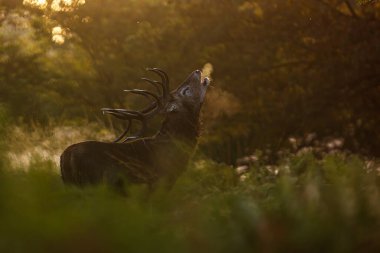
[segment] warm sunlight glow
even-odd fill
[[[47,2],[46,0],[24,0],[23,3],[25,5],[30,5],[36,7],[40,9],[42,9],[46,8],[48,3]]]
[[[63,31],[61,27],[59,26],[57,26],[52,29],[52,34],[55,35],[62,34]]]
[[[55,43],[60,45],[64,43],[65,42],[64,31],[61,26],[57,26],[52,29],[52,41],[55,42]]]
[[[53,11],[70,11],[74,10],[74,8],[85,4],[85,0],[52,0],[50,6]],[[49,4],[47,0],[23,0],[23,4],[26,5],[41,9],[45,9],[49,6],[47,5]]]
[[[76,1],[70,0],[53,0],[51,4],[51,9],[55,11],[71,11],[75,8],[73,7],[79,6],[85,4],[85,0],[80,0]]]
[[[65,38],[61,35],[53,35],[52,37],[52,41],[55,42],[55,43],[60,45],[64,43],[65,42]]]

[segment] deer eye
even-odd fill
[[[191,96],[192,94],[190,87],[186,87],[186,88],[182,90],[181,94],[184,96]]]

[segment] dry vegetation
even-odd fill
[[[34,159],[53,162],[57,167],[59,164],[59,158],[64,149],[71,144],[87,140],[100,140],[109,141],[114,138],[114,134],[95,123],[88,123],[80,126],[77,125],[57,126],[50,125],[46,126],[38,126],[34,125],[30,126],[22,125],[11,127],[7,135],[8,151],[6,155],[10,162],[12,168],[20,169],[22,170],[28,168]]]

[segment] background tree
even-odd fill
[[[212,63],[215,90],[209,94],[212,99],[204,113],[206,138],[202,141],[201,150],[215,159],[231,163],[241,155],[268,148],[277,150],[287,145],[289,136],[302,136],[314,132],[319,140],[330,137],[340,137],[345,139],[345,147],[351,151],[378,156],[380,151],[380,134],[377,130],[380,120],[378,112],[380,97],[380,28],[380,3],[375,1],[367,2],[356,1],[320,0],[294,1],[290,0],[223,0],[161,1],[143,0],[139,1],[95,0],[85,2],[75,0],[71,6],[59,1],[49,1],[39,7],[31,4],[20,6],[9,0],[2,7],[0,35],[1,42],[1,98],[15,116],[21,116],[27,120],[41,120],[56,117],[73,120],[85,115],[90,119],[97,119],[100,107],[116,107],[139,106],[145,101],[132,100],[119,91],[143,84],[137,79],[144,75],[143,68],[150,66],[159,66],[169,72],[173,83],[178,84],[183,76],[207,63]],[[13,35],[15,39],[8,39],[11,33],[6,29],[15,13],[29,25],[22,33]],[[33,45],[33,50],[24,51],[28,46]]]

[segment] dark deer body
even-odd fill
[[[121,109],[103,109],[104,112],[129,122],[127,129],[116,141],[120,141],[125,138],[123,143],[110,143],[94,141],[88,141],[75,144],[67,148],[61,156],[61,168],[62,178],[65,183],[72,183],[78,185],[94,184],[104,182],[116,186],[126,182],[135,183],[141,183],[152,185],[161,179],[171,186],[184,169],[197,143],[200,110],[202,105],[209,81],[206,77],[202,82],[200,70],[194,71],[177,89],[170,93],[168,91],[168,77],[163,71],[156,69],[150,69],[162,77],[162,82],[153,81],[148,79],[143,79],[154,85],[160,84],[162,88],[162,95],[159,97],[147,91],[133,90],[129,92],[146,96],[154,97],[155,101],[152,105],[141,111],[133,111]],[[154,137],[142,137],[146,124],[146,118],[161,112],[165,117],[160,131]],[[139,136],[125,137],[133,120],[141,120],[144,129],[139,133]]]

